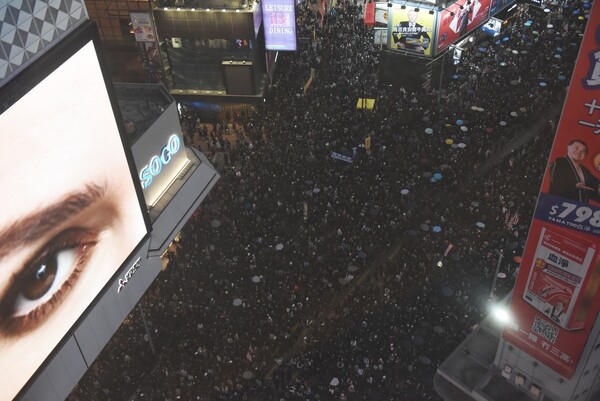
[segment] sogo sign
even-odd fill
[[[163,147],[159,154],[152,157],[149,163],[144,166],[140,171],[139,176],[143,189],[147,188],[151,185],[154,178],[162,171],[163,167],[169,163],[172,159],[172,156],[180,150],[181,146],[181,142],[179,138],[175,133],[169,139],[167,145]]]

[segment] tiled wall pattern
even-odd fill
[[[62,37],[87,19],[87,12],[84,5],[84,0],[0,0],[0,87],[14,73],[33,61],[39,55],[48,49]]]

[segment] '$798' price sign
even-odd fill
[[[548,214],[553,217],[549,217],[550,221],[554,221],[560,223],[570,226],[574,224],[588,225],[594,228],[600,228],[600,209],[594,210],[587,206],[581,206],[568,202],[562,202],[562,205],[555,204],[551,206]]]

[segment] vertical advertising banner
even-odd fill
[[[296,29],[295,6],[294,0],[261,0],[262,5],[263,19],[265,38],[265,46],[267,50],[290,51],[296,51],[297,47]]]
[[[441,12],[438,20],[437,39],[437,45],[436,52],[438,53],[474,29],[488,19],[490,8],[490,0],[458,0]]]
[[[512,298],[511,307],[515,325],[504,330],[503,337],[566,378],[572,378],[600,308],[600,256],[598,250],[600,243],[600,114],[600,8],[594,3],[589,20],[551,153]]]
[[[433,29],[435,21],[435,14],[430,14],[428,10],[420,9],[410,6],[403,8],[399,4],[394,4],[392,9],[391,32],[389,36],[389,49],[404,50],[423,55],[432,56],[432,49]]]
[[[157,36],[154,27],[151,14],[148,12],[139,12],[135,13],[130,13],[132,27],[143,66],[146,78],[146,82],[153,83],[158,83],[162,82],[162,71],[160,61],[160,54]]]

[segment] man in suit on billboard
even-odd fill
[[[396,25],[395,29],[392,33],[394,42],[398,48],[419,52],[424,54],[430,43],[430,38],[427,32],[427,28],[417,23],[416,22],[418,14],[415,10],[410,10],[408,13],[408,21],[403,21]]]

